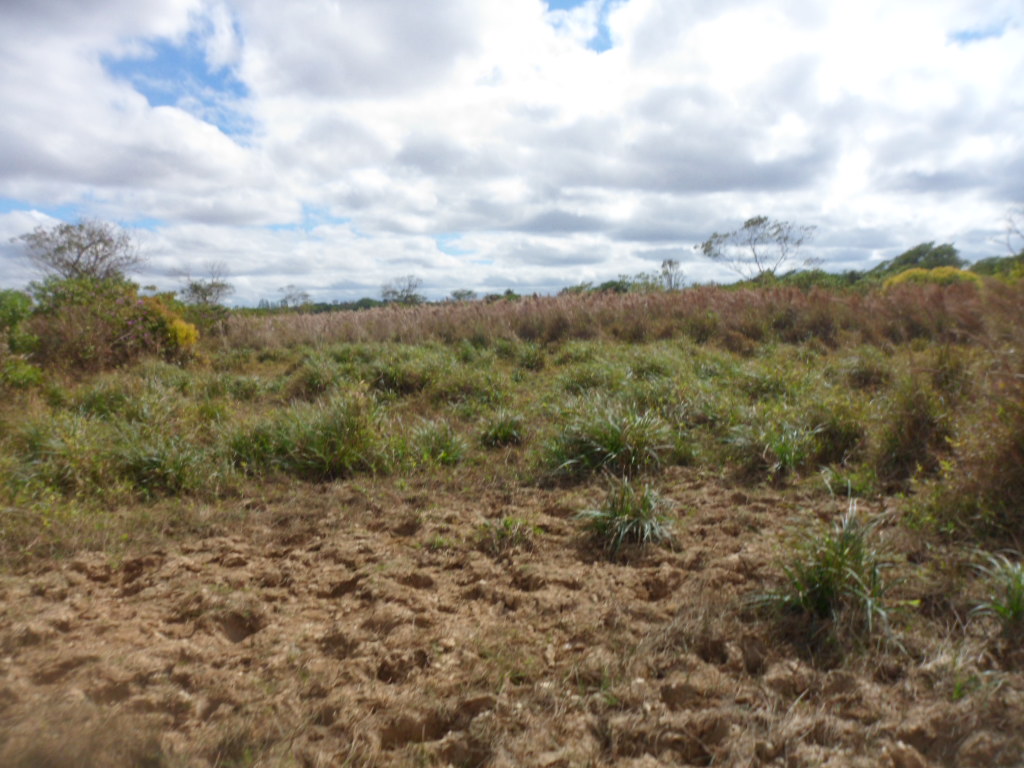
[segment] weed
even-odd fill
[[[977,615],[994,617],[999,623],[1006,638],[1012,641],[1024,638],[1024,567],[1018,552],[1016,561],[1003,554],[989,556],[986,564],[979,567],[979,571],[988,582],[989,590],[989,598],[977,606],[973,612]]]
[[[641,547],[668,541],[672,539],[672,502],[657,493],[647,484],[636,486],[626,478],[613,483],[601,508],[584,511],[576,517],[584,522],[584,529],[592,535],[611,556],[616,556],[623,544],[634,544]]]

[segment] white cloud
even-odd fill
[[[660,253],[678,254],[692,278],[728,277],[696,259],[691,244],[759,213],[818,225],[821,253],[847,266],[927,240],[955,240],[967,257],[985,256],[1007,206],[1023,199],[1024,11],[1012,0],[978,5],[967,0],[868,0],[864,3],[746,0],[700,3],[695,0],[588,0],[570,11],[549,12],[541,0],[303,0],[276,6],[253,0],[88,0],[88,6],[43,0],[6,9],[0,36],[7,76],[0,83],[0,194],[8,210],[68,207],[121,222],[162,221],[147,238],[159,246],[150,277],[172,272],[175,262],[229,261],[243,302],[253,301],[291,282],[322,298],[350,298],[395,276],[416,272],[437,296],[457,287],[495,289],[504,283],[536,290],[657,267]],[[248,95],[207,93],[198,101],[183,90],[178,104],[155,106],[103,66],[104,58],[143,54],[155,40],[196,47],[211,71],[209,89],[228,71],[241,81]],[[217,127],[221,108],[252,122],[246,135],[227,135]],[[605,23],[613,48],[599,53],[587,46]],[[457,253],[444,253],[435,238],[459,234]],[[5,268],[0,283],[15,284],[23,277]]]

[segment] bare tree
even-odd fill
[[[740,229],[724,234],[715,233],[696,248],[708,258],[725,264],[742,277],[749,279],[765,275],[773,275],[788,262],[794,259],[799,248],[810,239],[816,227],[810,226],[800,226],[789,222],[772,220],[765,216],[757,216],[746,221]],[[819,263],[814,259],[804,259],[800,265],[806,267]]]
[[[84,278],[107,279],[121,276],[144,261],[136,243],[130,234],[113,224],[97,220],[83,219],[75,223],[62,223],[49,227],[38,226],[33,231],[14,238],[11,242],[21,242],[26,250],[28,259],[45,273],[62,278]]]
[[[422,279],[413,275],[406,275],[386,283],[382,286],[381,295],[383,301],[389,303],[397,303],[407,305],[416,305],[422,303],[427,299],[418,292],[422,285]]]
[[[289,284],[279,289],[282,294],[282,298],[279,305],[283,308],[300,308],[310,303],[310,295],[293,284]]]

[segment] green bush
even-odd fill
[[[33,315],[25,324],[28,330],[39,339],[35,355],[45,364],[74,370],[93,371],[109,369],[153,354],[175,361],[188,358],[198,341],[198,329],[183,320],[167,297],[139,297],[136,284],[118,277],[104,279],[90,278],[57,279],[52,277],[32,286],[36,304]]]
[[[480,437],[481,442],[485,447],[493,448],[519,444],[523,442],[525,435],[525,420],[519,414],[504,410],[500,410],[484,423]]]
[[[926,381],[919,377],[910,376],[899,382],[894,393],[883,403],[882,424],[874,450],[873,466],[878,480],[891,490],[899,488],[919,472],[932,473],[940,467],[936,451],[949,435],[949,428],[938,399]]]

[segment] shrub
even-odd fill
[[[26,327],[39,338],[36,355],[45,363],[75,370],[92,371],[108,369],[153,354],[175,361],[189,357],[198,342],[198,330],[182,319],[166,297],[139,297],[136,285],[122,278],[81,278],[65,279],[49,278],[42,283],[32,285],[37,305]]]
[[[558,474],[581,475],[598,471],[608,471],[620,476],[631,476],[648,469],[660,466],[673,444],[667,425],[654,413],[640,411],[634,407],[600,403],[581,413],[546,446],[545,463]]]
[[[278,471],[307,480],[322,481],[347,477],[361,471],[375,471],[384,468],[377,436],[378,431],[371,408],[365,397],[357,393],[349,396],[337,396],[323,403],[297,405],[249,428],[237,432],[229,441],[229,450],[235,464],[248,472]]]
[[[883,289],[888,289],[898,285],[907,284],[936,284],[940,285],[971,284],[981,288],[983,282],[978,274],[951,266],[942,266],[931,269],[919,268],[908,269],[886,280],[883,284]]]
[[[642,547],[667,541],[672,537],[672,503],[657,493],[648,485],[636,486],[627,479],[614,481],[601,508],[583,511],[576,517],[584,522],[584,528],[613,558],[625,544],[632,544]]]
[[[1008,388],[1005,397],[1009,400],[987,405],[971,417],[962,434],[951,443],[956,455],[953,459],[943,462],[941,474],[923,505],[926,516],[947,532],[962,531],[977,537],[990,536],[1020,538],[1024,532],[1024,507],[1021,502],[1024,497],[1024,404],[1015,399],[1019,397],[1019,388]]]

